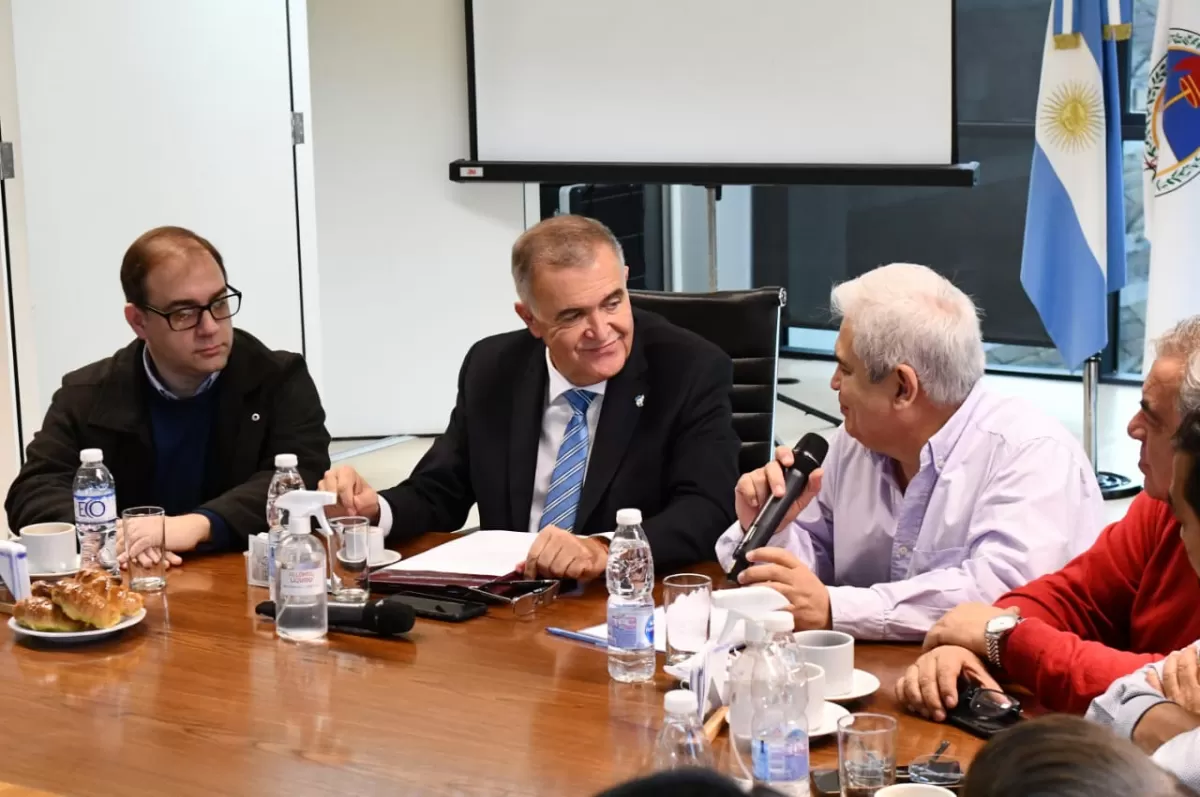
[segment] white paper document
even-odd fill
[[[511,573],[519,563],[523,563],[537,535],[528,533],[498,530],[481,530],[457,538],[383,569],[390,571],[418,571],[500,577]]]
[[[656,607],[654,617],[654,639],[656,652],[666,653],[666,625],[663,607]],[[714,638],[724,628],[727,612],[722,609],[713,609],[710,618],[710,637]],[[593,638],[599,641],[607,643],[607,623],[602,623],[597,625],[583,629],[579,633]]]

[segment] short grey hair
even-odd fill
[[[591,265],[595,259],[597,246],[607,246],[612,249],[620,263],[624,266],[624,256],[621,244],[609,228],[597,220],[577,215],[559,215],[544,220],[525,231],[513,245],[511,260],[512,275],[518,298],[527,305],[532,305],[532,283],[535,269],[544,266],[555,268],[577,268]]]
[[[951,282],[926,266],[898,263],[880,267],[834,287],[831,294],[833,315],[848,322],[853,332],[852,349],[864,363],[871,382],[879,382],[903,363],[912,367],[925,393],[938,405],[955,405],[963,402],[985,373],[985,359],[978,311],[972,300]]]
[[[1181,321],[1157,339],[1154,343],[1155,357],[1177,359],[1184,363],[1185,369],[1180,388],[1178,407],[1181,418],[1191,412],[1200,410],[1200,316],[1192,316]]]

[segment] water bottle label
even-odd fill
[[[654,647],[654,611],[652,606],[630,607],[609,608],[608,617],[608,646],[626,650],[641,650]]]
[[[75,506],[75,515],[77,522],[86,523],[92,523],[115,522],[117,516],[115,491],[92,495],[74,494]]]
[[[752,746],[752,766],[755,780],[763,782],[793,782],[807,780],[809,771],[809,749],[807,735],[797,729],[784,739],[770,741],[763,739],[755,739]]]
[[[295,566],[280,571],[280,584],[282,596],[286,598],[299,597],[312,597],[322,595],[326,590],[325,575],[324,570],[313,566]]]

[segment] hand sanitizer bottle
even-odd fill
[[[332,535],[322,507],[336,503],[336,497],[334,493],[303,490],[297,490],[277,497],[277,506],[288,513],[287,530],[278,548],[276,568],[276,631],[279,638],[295,641],[316,641],[324,639],[327,633],[327,563],[325,549],[311,534],[311,518],[316,517],[323,530]]]

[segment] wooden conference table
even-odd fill
[[[546,625],[576,629],[604,621],[606,595],[600,582],[582,597],[563,597],[524,620],[496,611],[459,625],[420,620],[405,640],[381,640],[333,634],[322,645],[295,645],[276,640],[272,624],[255,618],[253,609],[267,591],[247,586],[242,555],[193,560],[170,574],[166,594],[147,599],[147,620],[113,639],[74,648],[18,643],[7,626],[0,630],[0,709],[5,739],[0,751],[0,797],[45,792],[66,795],[129,795],[323,794],[588,795],[639,774],[651,755],[662,714],[662,696],[674,683],[661,672],[654,684],[628,685],[610,681],[603,651],[546,634]],[[901,765],[949,740],[950,754],[969,761],[982,743],[952,727],[930,723],[899,711],[891,686],[918,654],[915,645],[861,645],[856,649],[856,665],[877,675],[884,687],[850,709],[884,712],[900,718],[897,762]],[[813,740],[812,766],[837,766],[836,739]],[[427,535],[406,554],[427,548],[449,535]],[[722,766],[729,765],[725,734],[717,743]],[[698,569],[716,576],[713,564]]]

